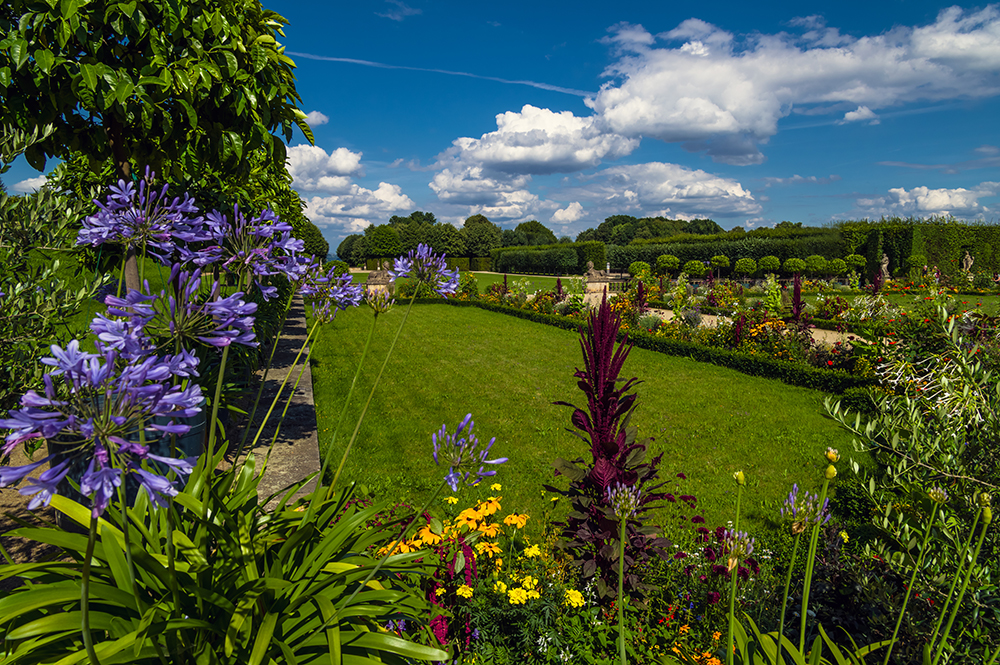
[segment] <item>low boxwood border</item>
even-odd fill
[[[629,333],[629,338],[635,346],[668,355],[688,358],[732,369],[748,375],[780,380],[786,384],[837,394],[856,389],[874,385],[875,379],[854,376],[842,370],[827,370],[804,366],[796,363],[706,346],[691,342],[661,338],[645,332],[635,331]],[[444,304],[460,307],[474,307],[564,329],[578,331],[586,322],[552,314],[546,314],[482,301],[435,298],[414,300],[419,304]]]

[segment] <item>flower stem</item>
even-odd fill
[[[738,575],[738,563],[730,572],[731,578],[731,584],[729,604],[729,617],[728,638],[727,661],[728,665],[733,665],[734,655],[734,625],[736,621],[735,610],[736,583]],[[744,487],[742,483],[737,483],[737,505],[733,531],[738,532],[740,520],[741,504],[742,492]]]
[[[624,595],[623,591],[624,571],[624,556],[625,542],[626,518],[619,519],[620,524],[618,594],[619,653],[621,665],[627,665],[627,658],[625,642],[624,607]]]
[[[243,432],[240,443],[237,449],[234,459],[238,459],[243,449],[252,426],[254,417],[259,404],[266,381],[273,362],[277,346],[281,338],[284,326],[281,326],[277,336],[271,346],[270,355],[262,376],[255,399],[247,420],[247,424]],[[285,310],[285,314],[283,318],[287,320],[287,315],[290,309],[295,293],[294,290],[290,295]]]
[[[90,522],[87,546],[81,580],[81,610],[82,618],[81,622],[82,636],[87,653],[92,665],[100,665],[94,646],[90,626],[89,603],[89,594],[91,571],[91,562],[95,546],[97,529],[97,517],[92,516]]]
[[[331,459],[336,437],[345,418],[354,390],[372,341],[379,313],[375,312],[369,334],[346,398],[343,405],[341,413],[324,457],[324,462],[320,479],[325,478],[325,473]],[[333,479],[327,490],[326,498],[329,499],[331,494],[337,483],[347,460],[349,449],[346,448]]]
[[[938,665],[945,650],[950,632],[966,592],[974,568],[978,559],[985,538],[986,532],[991,521],[991,513],[987,512],[989,506],[982,508],[984,515],[984,523],[971,561],[969,567],[966,571],[962,586],[961,591],[952,609],[938,648],[933,661],[933,665]],[[994,655],[994,659],[998,656]]]
[[[357,436],[373,397],[402,330],[409,314],[416,296],[416,291],[414,291],[402,319],[379,371],[376,377],[350,439],[343,456],[342,463],[345,461]]]
[[[417,518],[425,513],[429,508],[445,486],[447,482],[443,480],[432,495],[416,513],[412,519],[408,522],[391,546],[388,552],[383,556],[361,584],[357,587],[347,601],[341,605],[341,608],[349,607],[351,603],[357,595],[374,577],[379,571],[383,565],[393,554],[400,543],[404,540],[406,535],[409,530],[416,522]],[[323,630],[325,625],[319,628],[318,630]],[[336,612],[333,618],[336,618]]]
[[[818,501],[819,513],[811,535],[806,561],[806,568],[803,586],[802,601],[800,613],[799,653],[804,653],[808,603],[815,560],[816,552],[818,545],[819,535],[823,525],[823,509],[827,497],[830,481],[827,476],[824,481]]]
[[[257,444],[269,419],[281,396],[291,374],[293,369],[297,366],[302,355],[308,345],[319,325],[320,321],[317,319],[314,323],[307,336],[300,348],[288,372],[279,387],[274,397],[270,406],[257,430],[256,434],[250,445],[250,449],[253,449]],[[301,370],[299,376],[301,378]]]
[[[980,518],[982,514],[982,507],[976,515],[967,539],[959,555],[958,562],[958,566],[946,599],[941,608],[940,613],[931,637],[928,643],[929,648],[933,653],[933,648],[945,616],[947,613],[959,579],[962,577],[962,573],[971,544]]]
[[[786,611],[791,579],[801,538],[802,532],[800,531],[796,536],[784,586],[781,611],[780,614],[778,630],[778,646],[777,653],[781,661],[784,662],[782,654],[782,641],[784,638],[784,622]]]
[[[883,665],[888,665],[892,650],[905,613],[906,607],[922,562],[927,543],[936,518],[939,505],[935,500],[929,522],[928,522],[920,548],[904,598],[886,653]]]

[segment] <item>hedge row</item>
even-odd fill
[[[682,265],[691,260],[704,261],[718,255],[723,255],[729,258],[731,266],[740,258],[751,258],[758,262],[765,256],[776,256],[783,262],[787,259],[818,255],[831,259],[845,256],[844,243],[838,231],[824,228],[822,233],[815,233],[794,237],[783,237],[775,238],[751,236],[696,242],[688,241],[658,244],[633,244],[621,246],[608,245],[606,250],[607,258],[613,271],[626,270],[633,261],[642,261],[654,266],[658,257],[665,254],[676,256]]]
[[[605,244],[599,241],[588,241],[577,243],[563,243],[552,245],[506,247],[492,251],[493,270],[497,272],[547,274],[581,274],[586,270],[587,262],[591,260],[598,269],[602,269],[606,263]]]
[[[646,332],[630,332],[628,337],[635,346],[668,355],[684,357],[725,367],[750,375],[780,380],[788,384],[836,394],[841,394],[852,388],[861,388],[875,384],[874,380],[854,376],[841,370],[828,370],[804,366],[800,364],[711,347],[694,343],[657,337]],[[568,330],[577,331],[586,324],[580,321],[557,315],[547,314],[487,302],[432,298],[414,301],[423,304],[445,304],[461,307],[474,307]],[[623,331],[618,338],[625,336]]]

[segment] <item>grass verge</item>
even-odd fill
[[[577,334],[477,309],[414,305],[345,469],[344,480],[362,482],[378,493],[415,504],[425,498],[445,473],[433,465],[431,435],[445,422],[451,432],[466,413],[472,413],[480,439],[498,438],[492,453],[511,458],[498,472],[507,510],[541,515],[551,504],[541,485],[553,482],[552,459],[590,457],[586,445],[566,430],[572,410],[551,404],[556,401],[583,402],[572,373],[583,364]],[[685,359],[634,348],[622,375],[642,378],[634,421],[641,438],[652,436],[651,453],[663,453],[662,476],[679,484],[669,490],[694,495],[709,525],[725,524],[734,513],[735,487],[731,473],[742,468],[749,479],[743,514],[759,524],[777,515],[777,505],[795,481],[807,488],[818,487],[822,472],[821,453],[829,445],[847,452],[851,439],[822,415],[823,394]],[[312,358],[314,390],[321,450],[328,445],[370,326],[370,309],[347,311],[321,330]],[[337,464],[405,309],[399,305],[379,320],[373,344],[333,454]],[[665,522],[671,513],[661,510],[653,521]],[[687,481],[675,480],[679,471],[687,475]]]

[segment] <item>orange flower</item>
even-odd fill
[[[504,518],[504,525],[512,525],[519,529],[524,527],[529,517],[528,515],[512,514]]]
[[[474,508],[467,508],[461,512],[455,520],[455,523],[459,526],[465,526],[472,530],[477,529],[479,520],[481,516]]]
[[[500,509],[499,497],[490,497],[485,501],[481,502],[476,508],[482,517],[492,515]]]
[[[500,526],[494,522],[489,524],[483,524],[478,527],[478,531],[482,532],[485,536],[491,538],[495,538],[500,532]]]

